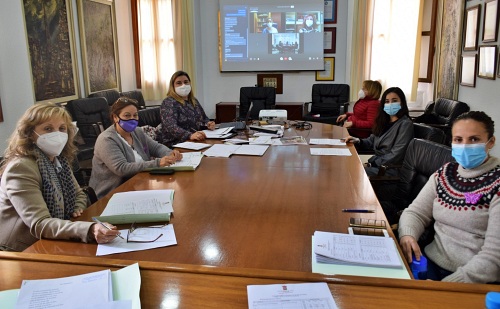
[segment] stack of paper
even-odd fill
[[[212,130],[203,130],[207,139],[222,139],[227,138],[233,135],[234,134],[230,131],[234,128],[232,127],[226,127],[228,128],[223,128]]]
[[[210,144],[193,142],[183,142],[172,146],[175,148],[182,148],[192,150],[199,150],[213,146]]]
[[[177,171],[193,171],[198,167],[201,162],[203,155],[201,152],[186,152],[188,153],[183,153],[183,159],[169,166],[164,167],[167,169],[173,169]]]
[[[373,265],[381,267],[390,267],[401,268],[402,264],[395,246],[393,239],[388,237],[371,236],[334,233],[315,231],[313,238],[313,250],[318,263],[340,264],[351,265]]]
[[[268,145],[236,145],[220,144],[216,144],[202,154],[206,156],[211,157],[225,157],[227,158],[233,154],[238,155],[245,155],[262,156],[268,148]]]
[[[309,142],[309,144],[314,145],[312,144],[320,145],[324,145],[341,146],[346,146],[346,143],[342,141],[340,140],[342,139],[317,139],[311,138]]]
[[[290,137],[284,137],[280,139],[281,145],[307,145],[307,142],[304,137],[300,136],[294,136]]]

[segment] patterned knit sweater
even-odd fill
[[[425,248],[425,254],[439,266],[453,272],[442,281],[484,283],[500,281],[500,159],[491,157],[477,168],[465,169],[456,162],[447,163],[431,176],[429,180],[412,204],[403,212],[399,224],[399,238],[409,234],[417,240],[427,227],[435,220],[434,227],[436,231],[433,242]]]

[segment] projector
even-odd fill
[[[273,122],[285,122],[287,119],[287,111],[285,110],[260,110],[259,113],[259,121],[267,121],[268,123]]]

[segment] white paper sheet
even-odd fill
[[[269,147],[268,145],[240,145],[240,147],[233,153],[236,155],[247,155],[260,156],[264,155],[264,154]]]
[[[212,157],[224,157],[228,158],[229,157],[238,149],[239,145],[215,144],[217,145],[214,145],[203,153],[205,156]]]
[[[258,137],[251,140],[250,143],[251,144],[272,145],[271,144],[273,143],[272,138],[272,136],[266,135],[264,136],[258,136]],[[255,133],[254,135],[256,136]]]
[[[320,145],[324,145],[341,146],[346,146],[346,143],[341,141],[340,139],[315,139],[311,138],[309,142],[309,144],[314,145],[312,144]]]
[[[232,135],[231,131],[233,127],[226,127],[228,128],[223,128],[212,130],[203,130],[207,139],[213,138],[217,139],[221,138],[225,138],[230,136]]]
[[[115,193],[108,202],[108,203],[101,216],[108,216],[126,214],[132,214],[145,213],[149,214],[160,213],[168,213],[173,212],[172,200],[173,201],[174,190],[144,190],[142,191],[134,191]]]
[[[339,148],[310,148],[310,151],[311,155],[331,156],[351,156],[351,153],[349,149]]]
[[[185,152],[187,153],[183,153],[183,159],[165,168],[173,168],[176,170],[181,170],[185,169],[186,170],[193,169],[193,170],[197,168],[201,162],[203,155],[201,152]]]
[[[200,150],[212,146],[211,144],[192,142],[183,142],[172,146],[176,148],[181,148],[193,150]],[[185,155],[186,153],[182,154]]]

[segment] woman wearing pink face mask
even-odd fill
[[[169,88],[166,99],[161,103],[162,137],[162,143],[170,147],[176,144],[187,140],[200,141],[205,140],[206,136],[201,130],[204,128],[211,130],[215,130],[215,122],[209,120],[199,102],[194,96],[191,86],[191,81],[189,75],[183,71],[177,71],[172,76],[169,84]]]
[[[72,173],[71,163],[75,158],[76,148],[73,142],[75,128],[71,122],[71,118],[65,109],[49,103],[50,104],[36,104],[29,108],[18,122],[17,128],[11,136],[0,169],[1,178],[0,187],[0,251],[22,251],[41,238],[106,243],[114,239],[119,233],[114,227],[108,224],[111,230],[92,222],[72,222],[68,219],[80,216],[87,206],[87,195],[82,191]]]

